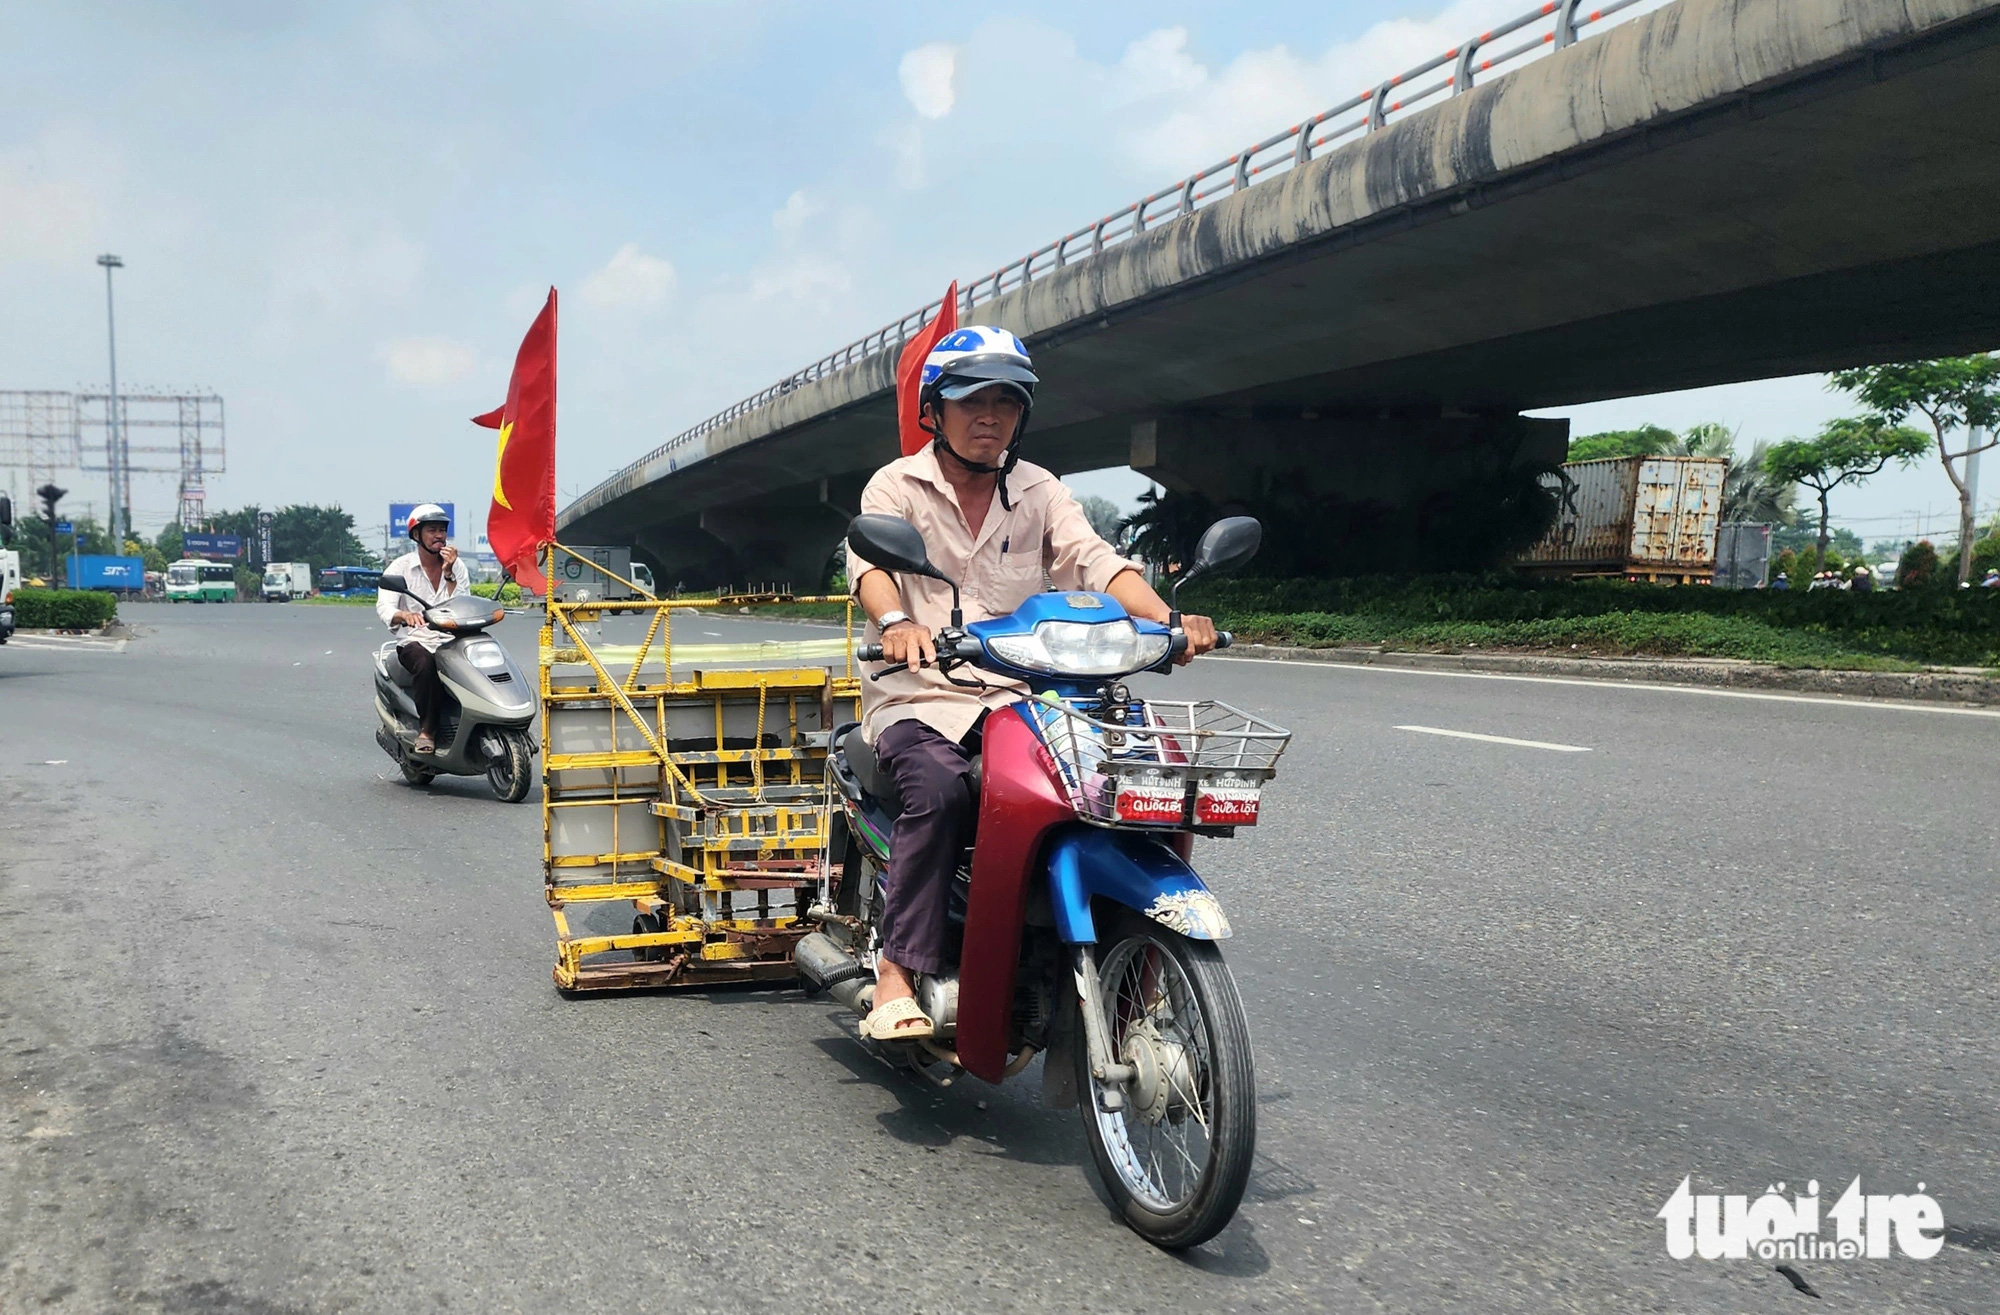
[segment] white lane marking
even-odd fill
[[[8,640],[5,647],[54,652],[123,653],[127,640],[62,640],[45,637],[25,637],[17,635]]]
[[[1219,655],[1221,661],[1380,674],[1487,680],[1692,695],[1765,701],[1992,718],[2000,718],[2000,710],[1940,704],[1926,704],[1852,696],[1843,697],[1783,694],[1602,678],[1554,677],[1481,672],[1439,671],[1369,664],[1289,659],[1270,659]]]
[[[1592,752],[1589,747],[1568,745],[1415,725],[1397,725],[1395,729],[1423,734],[1471,740],[1504,745],[1568,753]]]

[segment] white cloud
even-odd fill
[[[1125,96],[1134,99],[1159,94],[1185,92],[1201,86],[1209,77],[1206,68],[1195,61],[1188,49],[1189,34],[1186,28],[1177,26],[1153,31],[1132,42],[1127,48],[1117,69]]]
[[[671,263],[662,258],[641,253],[636,243],[627,243],[620,248],[606,265],[587,278],[581,290],[586,301],[599,306],[634,305],[655,305],[665,300],[675,286],[676,272]]]
[[[385,344],[376,354],[386,365],[390,377],[396,381],[421,387],[439,387],[456,383],[468,377],[478,365],[476,353],[468,346],[443,338],[405,338]]]
[[[817,202],[809,200],[803,190],[792,192],[783,207],[772,214],[772,226],[783,240],[796,239],[803,230],[808,221],[825,208]]]
[[[944,43],[932,43],[912,50],[904,55],[899,66],[899,78],[904,95],[920,116],[927,119],[941,119],[951,112],[956,100],[954,82],[958,57],[954,47]]]

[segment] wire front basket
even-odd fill
[[[1291,732],[1243,710],[1215,701],[1134,701],[1122,721],[1098,720],[1055,698],[1031,699],[1025,707],[1054,763],[1056,774],[1080,817],[1100,825],[1178,829],[1255,825],[1262,793],[1291,737]]]

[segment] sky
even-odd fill
[[[0,389],[103,390],[106,354],[102,251],[123,257],[116,287],[120,389],[215,390],[228,405],[227,470],[208,481],[211,507],[338,502],[369,532],[393,501],[454,500],[476,527],[491,493],[492,436],[467,420],[503,401],[514,349],[551,285],[562,292],[559,492],[564,502],[677,432],[972,277],[1526,8],[1522,0],[1282,0],[1252,8],[1210,0],[945,6],[890,3],[396,3],[270,4],[257,0],[17,4],[0,45]],[[1719,420],[1750,440],[1806,434],[1850,408],[1813,378],[1567,407],[1577,431]],[[1871,539],[1950,522],[1954,496],[1935,459],[1836,496],[1835,514]],[[135,521],[150,534],[174,514],[172,476],[135,477]],[[1145,483],[1129,471],[1079,475],[1073,484],[1128,504]],[[105,509],[102,475],[74,474],[68,510]]]

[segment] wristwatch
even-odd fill
[[[877,620],[878,631],[885,632],[892,627],[899,624],[910,622],[912,618],[906,613],[900,610],[892,610]]]

